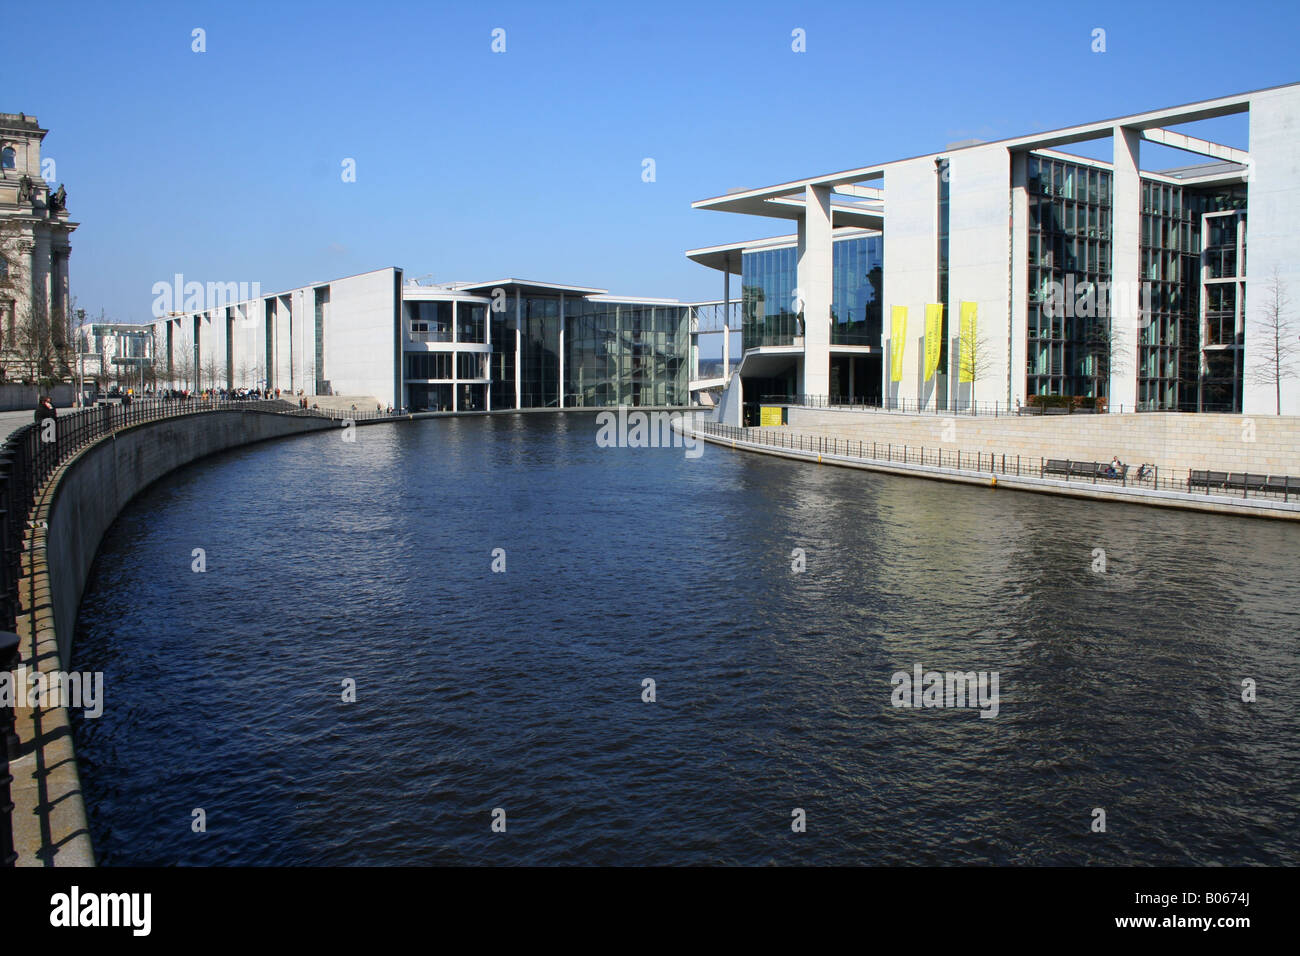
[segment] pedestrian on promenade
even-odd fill
[[[38,426],[42,424],[46,419],[52,419],[57,417],[57,413],[52,404],[51,398],[47,395],[40,397],[35,412],[35,421]]]

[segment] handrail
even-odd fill
[[[942,416],[977,416],[1004,417],[1082,414],[1099,414],[1095,408],[1069,405],[1058,407],[1038,403],[1009,405],[997,400],[990,402],[958,400],[954,408],[939,408],[933,399],[927,402],[916,399],[885,399],[869,402],[846,397],[808,394],[791,395],[762,395],[758,400],[758,404],[786,405],[811,408],[825,408]],[[1122,404],[1117,411],[1123,412]]]
[[[1252,474],[1244,477],[1260,479],[1235,481],[1239,474],[1225,475],[1223,481],[1200,478],[1214,473],[1190,470],[1185,478],[1162,476],[1158,467],[1152,466],[1149,474],[1138,478],[1139,471],[1130,466],[1115,477],[1106,477],[1103,463],[1059,460],[1001,453],[840,438],[832,436],[791,432],[786,426],[741,427],[703,421],[694,427],[705,434],[762,445],[878,463],[912,464],[945,468],[976,474],[1008,475],[1017,477],[1054,478],[1069,481],[1078,479],[1095,484],[1190,493],[1194,487],[1205,487],[1208,495],[1210,484],[1242,492],[1242,497],[1266,497],[1280,495],[1284,504],[1300,491],[1300,479],[1279,475]],[[1052,467],[1059,462],[1067,466],[1061,470]],[[1074,469],[1071,465],[1086,465],[1094,467]]]
[[[380,412],[303,408],[283,399],[256,399],[238,400],[192,397],[171,399],[138,399],[128,403],[100,405],[20,427],[0,444],[0,670],[9,671],[18,663],[18,645],[14,639],[20,604],[19,594],[25,538],[38,492],[60,466],[84,448],[123,429],[150,422],[220,411],[251,411],[343,421],[371,421],[408,417]],[[15,866],[16,858],[13,846],[9,761],[18,755],[18,741],[13,731],[13,709],[0,706],[0,868]]]

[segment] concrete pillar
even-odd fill
[[[516,350],[514,366],[515,366],[515,377],[516,409],[521,408],[521,368],[522,334],[521,328],[522,316],[522,306],[521,293],[517,288],[515,305],[516,331],[515,342]]]
[[[559,369],[558,378],[558,393],[559,407],[564,409],[565,344],[566,321],[565,314],[565,296],[561,292],[559,300],[559,328],[558,365]]]
[[[799,294],[803,304],[804,324],[804,356],[799,391],[806,395],[829,395],[830,316],[833,290],[832,268],[831,186],[807,186],[805,201],[805,214],[799,222],[799,240],[797,278]]]
[[[1141,308],[1142,297],[1136,294],[1140,278],[1141,191],[1139,153],[1141,134],[1136,130],[1116,126],[1113,131],[1112,229],[1112,272],[1111,311],[1112,347],[1108,408],[1113,411],[1133,411],[1137,405],[1138,348],[1144,320]]]
[[[1010,295],[1007,323],[1008,336],[1007,347],[1008,362],[1005,386],[1005,404],[1011,409],[1017,401],[1023,404],[1028,402],[1026,391],[1028,316],[1028,245],[1029,199],[1027,185],[1027,153],[1019,152],[1011,157],[1011,213],[1012,217],[1010,279]],[[991,348],[998,349],[997,344],[991,344]]]
[[[51,300],[51,248],[49,238],[38,231],[34,238],[31,250],[30,268],[31,288],[31,303],[33,314],[43,314],[48,322],[52,317],[50,312]]]
[[[729,339],[730,333],[729,323],[730,307],[730,252],[724,258],[724,293],[722,322],[723,334],[723,343],[722,356],[723,360],[722,375],[724,379],[728,378],[730,355]]]

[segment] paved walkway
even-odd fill
[[[0,442],[24,425],[35,423],[35,409],[34,409],[8,411],[0,412]],[[56,410],[59,415],[69,414],[77,410],[73,408],[60,408]]]

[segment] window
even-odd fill
[[[0,168],[5,169],[16,169],[16,153],[13,147],[5,146],[0,152]]]

